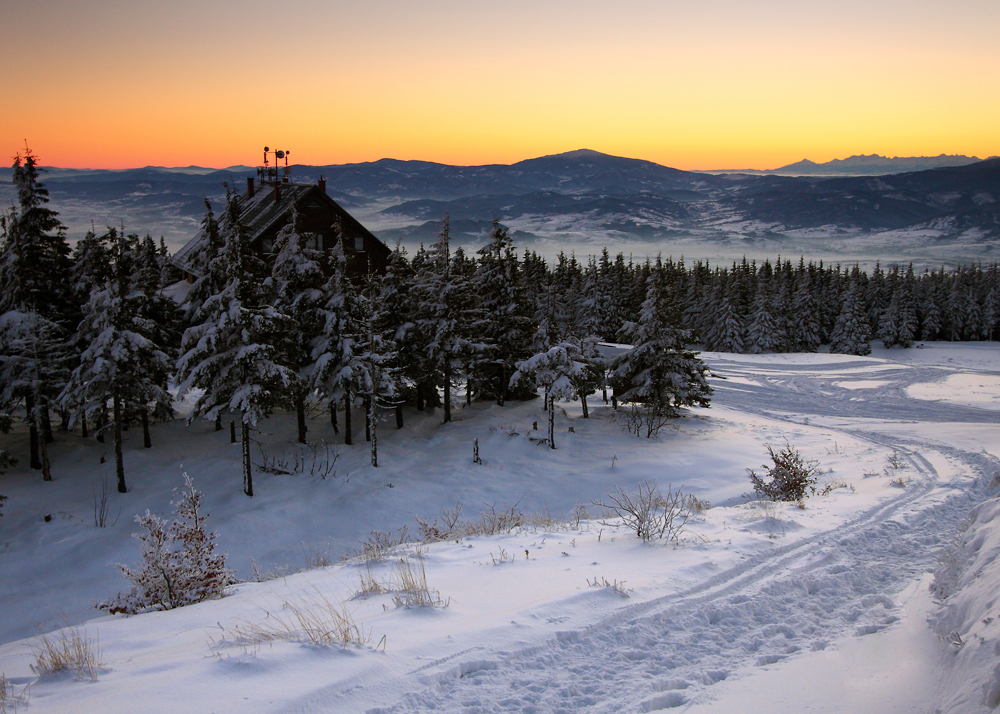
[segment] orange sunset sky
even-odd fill
[[[369,161],[387,157],[461,164],[505,163],[584,147],[685,169],[774,168],[806,157],[819,162],[861,153],[905,156],[946,154],[1000,155],[1000,3],[995,0],[831,0],[596,1],[475,2],[183,0],[0,0],[4,32],[0,56],[6,88],[0,120],[1,147],[11,157],[28,142],[44,165],[94,168],[255,164],[264,144],[290,150],[293,163],[322,164]]]

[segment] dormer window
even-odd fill
[[[365,252],[365,243],[364,236],[360,235],[356,235],[354,238],[354,249],[359,252]]]

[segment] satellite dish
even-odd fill
[[[279,158],[284,158],[285,154],[285,152],[281,150],[277,150],[279,151],[276,151],[276,158],[281,159]]]

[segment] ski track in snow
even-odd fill
[[[840,637],[873,634],[898,621],[898,607],[891,597],[932,567],[939,549],[951,540],[969,509],[985,495],[986,485],[1000,463],[988,454],[966,452],[944,445],[879,432],[875,423],[871,428],[843,428],[848,434],[896,449],[909,463],[910,484],[895,497],[881,503],[839,527],[753,557],[687,591],[619,609],[614,614],[583,629],[561,632],[544,644],[517,651],[492,650],[485,644],[415,670],[383,695],[396,703],[368,709],[368,714],[395,714],[399,712],[650,712],[682,707],[718,682],[782,660],[803,651],[823,649]],[[709,362],[719,374],[751,372],[759,387],[717,383],[715,403],[794,424],[808,424],[812,416],[888,421],[998,423],[1000,415],[985,410],[907,398],[906,385],[942,379],[954,370],[930,367],[907,367],[879,372],[883,386],[867,391],[863,399],[833,383],[845,379],[843,365],[783,365],[768,378],[767,368],[719,358]],[[355,687],[315,691],[284,709],[289,712],[338,712],[372,681],[367,677]],[[975,479],[942,484],[928,456],[935,453]]]

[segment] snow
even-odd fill
[[[154,424],[152,450],[143,450],[138,429],[126,434],[125,470],[132,492],[111,495],[112,527],[93,527],[92,490],[112,468],[99,460],[111,447],[60,432],[51,448],[55,481],[46,484],[23,464],[0,477],[0,492],[8,496],[0,523],[0,670],[20,688],[31,682],[31,706],[46,712],[210,711],[215,712],[606,711],[875,712],[985,712],[982,693],[994,684],[999,623],[988,619],[1000,580],[996,524],[1000,507],[987,500],[962,538],[964,553],[951,596],[939,606],[927,591],[938,554],[952,542],[969,509],[984,501],[1000,460],[996,404],[1000,383],[1000,353],[994,345],[925,344],[920,350],[874,348],[871,356],[704,354],[716,392],[711,409],[692,409],[653,440],[638,439],[620,430],[610,407],[592,398],[591,419],[583,420],[578,402],[557,402],[557,450],[539,447],[532,423],[546,424],[540,401],[455,409],[452,424],[441,426],[440,415],[407,411],[405,429],[380,428],[380,468],[371,468],[365,444],[337,448],[336,476],[255,473],[255,498],[240,493],[240,448],[206,422]],[[112,562],[137,563],[134,513],[170,514],[183,467],[203,494],[209,522],[239,579],[270,570],[280,577],[231,586],[224,598],[175,610],[128,617],[100,615],[90,604],[128,587]],[[445,608],[396,608],[391,593],[357,596],[364,563],[339,559],[375,530],[417,532],[414,516],[432,518],[458,501],[466,518],[516,503],[528,515],[550,514],[509,533],[463,537],[421,547],[428,583],[449,604]],[[630,488],[642,480],[683,489],[714,505],[691,519],[683,543],[643,543],[592,505],[617,484]],[[765,445],[787,441],[821,464],[827,492],[796,503],[760,508],[744,502],[746,471],[765,462]],[[367,645],[319,646],[286,641],[240,647],[234,628],[267,625],[325,600],[342,604],[369,637]],[[102,669],[95,683],[32,675],[32,648],[39,634],[69,624],[100,640]],[[258,425],[271,456],[313,458],[294,444],[294,416],[281,414]],[[376,580],[391,581],[396,557],[418,558],[411,544],[369,568]],[[310,421],[309,440],[340,443],[319,414]],[[17,456],[26,452],[27,434],[17,430],[5,443]],[[954,630],[968,643],[958,651],[945,638]],[[571,515],[579,502],[591,512],[578,523]],[[333,564],[300,572],[306,559]],[[475,438],[484,464],[471,464]]]

